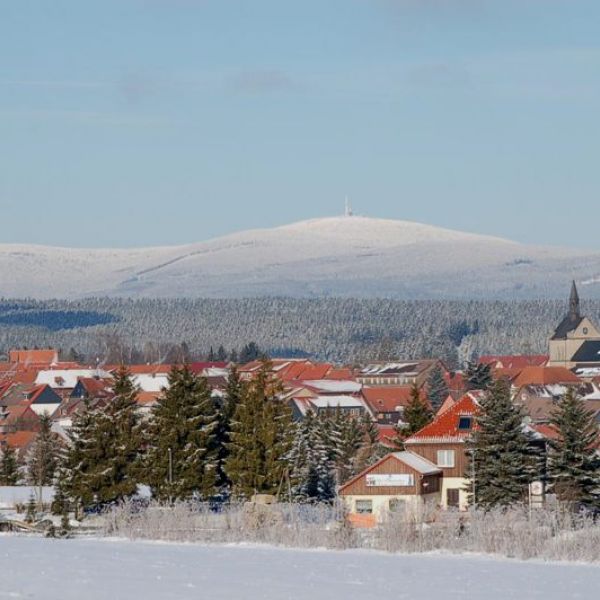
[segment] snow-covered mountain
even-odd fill
[[[563,296],[571,278],[587,283],[586,296],[600,296],[600,254],[567,248],[530,246],[499,238],[466,233],[416,223],[353,216],[315,219],[276,228],[244,231],[192,245],[135,249],[75,249],[13,244],[0,245],[1,294],[6,297],[59,297],[76,298],[90,295],[176,297],[229,297],[275,295],[298,296],[385,296],[407,298],[458,298]]]

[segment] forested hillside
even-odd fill
[[[277,298],[247,299],[182,299],[174,300],[93,298],[79,301],[0,300],[0,350],[5,352],[12,347],[54,346],[61,349],[63,358],[78,355],[90,362],[100,359],[113,362],[119,358],[150,361],[173,359],[172,346],[184,344],[185,351],[195,358],[205,357],[211,348],[224,347],[228,353],[252,341],[271,356],[311,356],[332,361],[349,362],[376,358],[441,356],[453,364],[461,363],[469,355],[485,353],[545,352],[548,335],[566,310],[566,303],[550,300],[528,301],[404,301],[373,299],[299,299]],[[600,301],[590,301],[582,307],[585,313],[600,322]]]

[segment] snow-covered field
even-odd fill
[[[596,598],[600,589],[600,567],[592,566],[498,560],[476,556],[400,555],[354,551],[309,551],[247,546],[210,546],[95,540],[55,540],[0,535],[0,598],[28,598],[50,600],[75,600],[124,599],[147,600],[228,599],[261,600],[366,600],[388,598],[396,600],[415,600],[439,598],[446,600],[503,600],[518,599],[571,600]]]

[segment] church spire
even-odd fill
[[[572,319],[579,319],[581,315],[580,312],[580,300],[575,281],[573,279],[572,285],[569,304],[569,314]]]

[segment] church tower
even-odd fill
[[[569,301],[568,313],[557,327],[549,341],[549,359],[548,366],[563,366],[570,369],[575,367],[579,364],[590,362],[586,359],[592,346],[600,345],[600,331],[590,319],[581,315],[580,299],[575,281],[573,280]],[[600,365],[600,356],[597,361]]]

